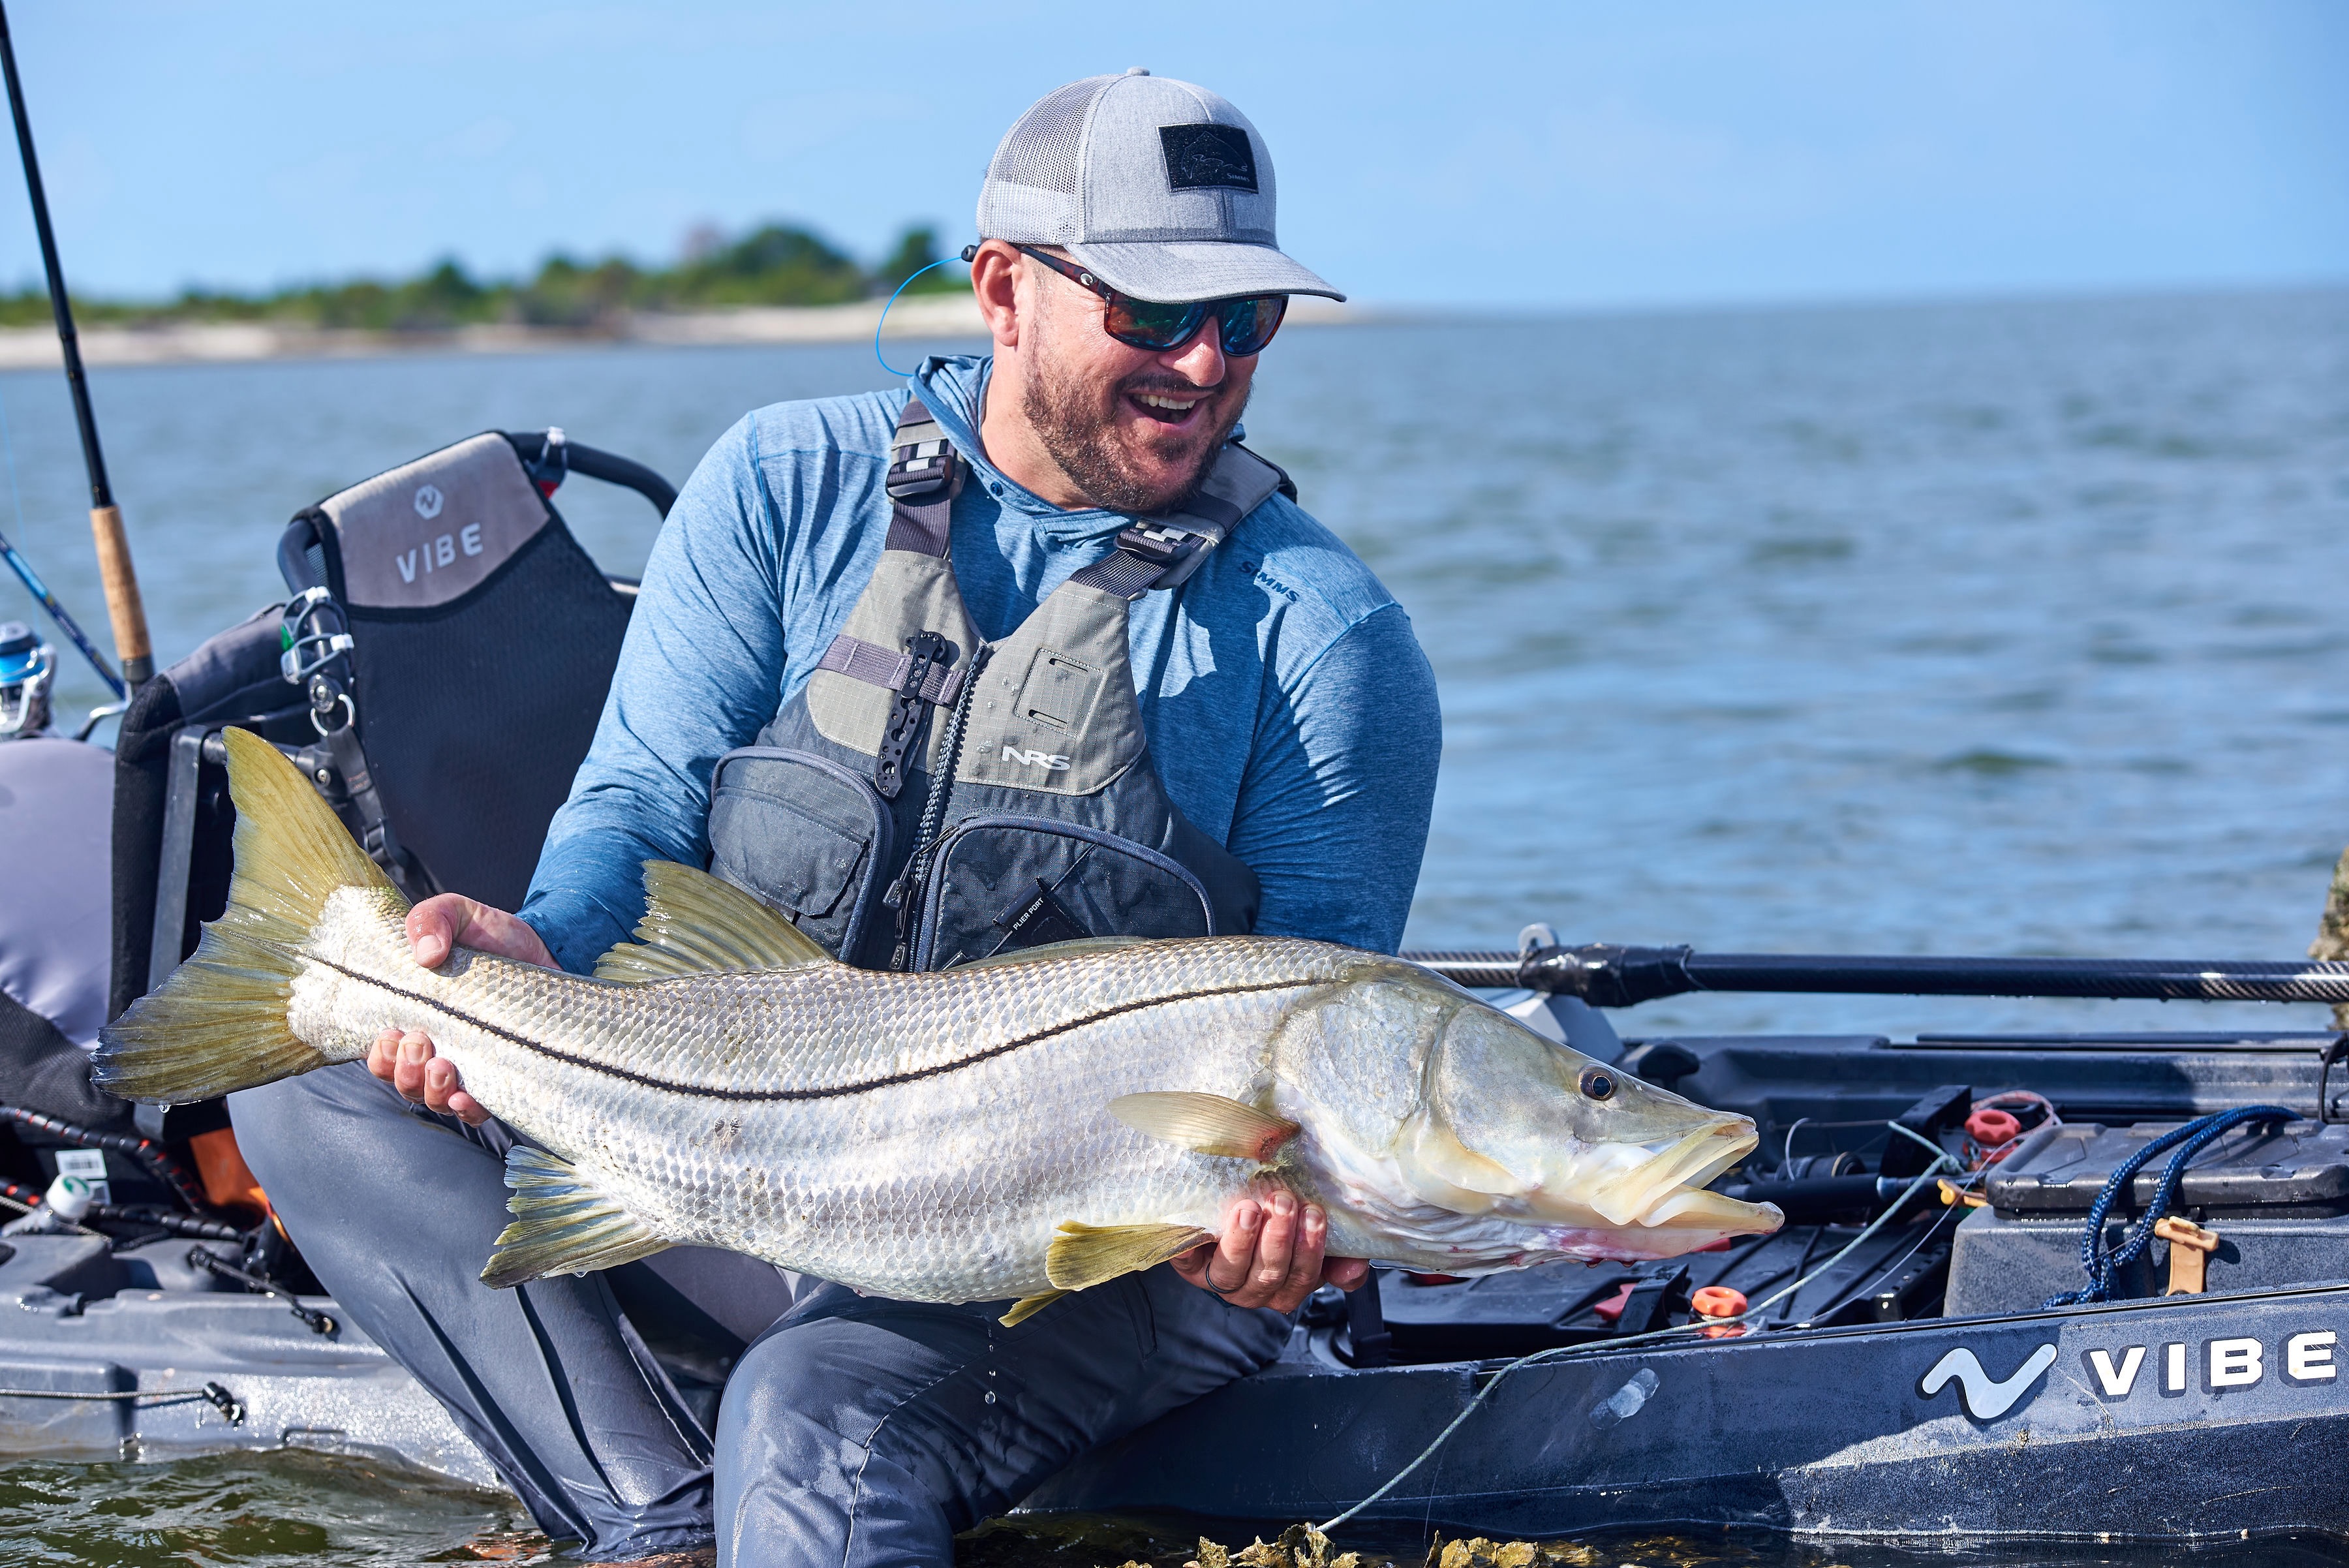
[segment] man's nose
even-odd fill
[[[1211,314],[1189,342],[1159,357],[1162,366],[1199,388],[1219,387],[1228,369],[1220,342],[1222,332],[1220,317]]]

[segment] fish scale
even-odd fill
[[[415,963],[403,924],[408,907],[299,774],[266,742],[229,731],[237,854],[227,910],[180,971],[104,1032],[96,1080],[129,1097],[186,1102],[364,1054],[385,1028],[428,1033],[473,1096],[529,1139],[508,1157],[514,1218],[483,1276],[495,1283],[611,1265],[678,1243],[724,1247],[879,1294],[929,1301],[1019,1300],[1019,1312],[1166,1257],[1221,1230],[1234,1202],[1283,1187],[1327,1210],[1330,1251],[1456,1273],[1566,1258],[1670,1256],[1738,1231],[1775,1230],[1778,1213],[1702,1189],[1754,1144],[1752,1124],[1649,1087],[1542,1037],[1414,964],[1321,943],[1260,937],[1071,943],[925,975],[861,970],[832,961],[777,913],[702,871],[648,864],[645,921],[586,978],[460,950],[437,971]]]
[[[1247,1098],[1268,1074],[1268,1046],[1287,1006],[1361,966],[1365,954],[1304,941],[1207,939],[1170,962],[1121,950],[970,973],[967,982],[847,968],[688,976],[642,986],[618,985],[469,953],[440,972],[419,969],[381,903],[352,889],[331,898],[316,947],[356,975],[314,964],[295,981],[296,1033],[336,1059],[357,1059],[384,1027],[428,1032],[476,1097],[570,1161],[667,1240],[787,1257],[796,1268],[906,1299],[992,1300],[1048,1291],[1044,1253],[1062,1220],[1105,1226],[1177,1221],[1214,1229],[1225,1200],[1247,1186],[1251,1162],[1198,1154],[1146,1137],[1109,1115],[1109,1102],[1127,1094],[1184,1089]],[[710,1086],[731,1093],[823,1093],[805,1100],[712,1100]],[[854,1086],[922,1073],[920,1095]],[[613,1075],[605,1066],[686,1085],[665,1089]],[[1040,1124],[1058,1131],[1050,1146],[1035,1139]],[[1157,1015],[1182,1007],[1179,1031]]]

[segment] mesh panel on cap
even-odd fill
[[[1094,101],[1117,77],[1101,76],[1068,84],[1040,99],[1012,128],[998,148],[987,178],[1074,196],[1079,187],[1080,151],[1087,117]]]

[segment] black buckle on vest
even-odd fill
[[[930,705],[923,696],[925,685],[933,668],[942,666],[953,656],[953,644],[938,633],[924,629],[908,640],[906,670],[892,699],[874,774],[874,789],[885,799],[895,800],[904,786],[906,756],[920,735],[922,724]]]
[[[899,502],[919,500],[953,488],[959,460],[951,444],[941,436],[892,448],[892,461],[885,473],[885,485],[890,499]]]
[[[1203,562],[1213,542],[1207,536],[1182,529],[1138,523],[1122,531],[1115,541],[1117,549],[1160,569],[1151,587],[1154,590],[1176,587],[1188,579]]]

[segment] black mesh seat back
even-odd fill
[[[504,435],[490,431],[410,462],[333,496],[301,514],[315,528],[329,589],[345,607],[354,640],[352,685],[359,735],[398,839],[440,886],[511,910],[523,898],[549,824],[588,748],[615,668],[632,601],[614,589],[537,488]]]

